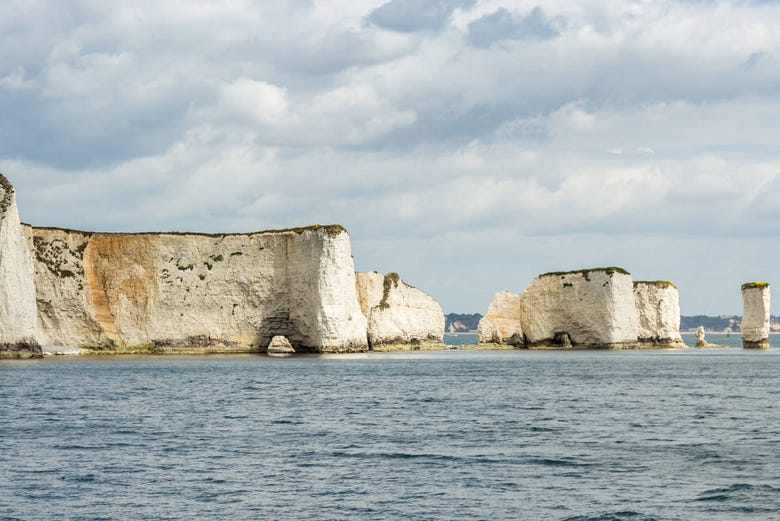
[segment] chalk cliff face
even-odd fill
[[[522,308],[520,296],[507,291],[502,291],[496,294],[485,315],[478,324],[477,333],[479,343],[506,343],[519,346],[523,344],[523,333],[521,323]]]
[[[286,336],[297,351],[357,351],[367,349],[366,321],[358,305],[349,237],[342,227],[314,227],[296,230],[242,234],[112,234],[79,232],[56,229],[25,227],[26,242],[35,259],[35,286],[38,304],[38,324],[41,341],[48,345],[108,348],[115,346],[213,346],[264,350],[275,335]]]
[[[0,357],[19,357],[38,356],[42,351],[36,340],[36,303],[33,276],[33,263],[25,243],[19,218],[14,189],[8,180],[0,173]]]
[[[537,277],[521,294],[521,323],[528,347],[548,346],[609,348],[636,347],[637,339],[637,314],[634,301],[633,284],[630,274],[619,268],[597,268],[595,269],[545,274]]]
[[[770,285],[764,282],[747,283],[742,286],[743,312],[741,327],[741,332],[744,348],[769,348],[770,314]]]
[[[397,274],[391,273],[386,275],[376,272],[356,273],[357,291],[361,309],[368,319],[368,340],[372,349],[380,350],[387,346],[401,347],[408,346],[412,347],[430,343],[441,344],[443,339],[445,321],[441,307],[434,299],[422,291],[403,282]]]
[[[635,281],[634,286],[634,295],[638,318],[638,339],[640,343],[658,347],[680,347],[684,346],[679,330],[680,320],[679,292],[672,282],[666,281]]]

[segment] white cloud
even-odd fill
[[[23,217],[35,223],[106,229],[165,229],[248,230],[315,222],[341,222],[351,229],[359,268],[395,270],[441,299],[448,310],[481,311],[497,288],[519,289],[535,272],[594,264],[622,264],[655,278],[671,278],[697,298],[702,310],[725,293],[707,287],[703,272],[780,279],[779,269],[750,255],[729,255],[711,247],[718,244],[775,256],[780,220],[776,208],[780,162],[777,122],[780,117],[780,6],[769,2],[566,1],[488,0],[454,2],[352,1],[116,2],[110,5],[83,0],[67,3],[7,2],[0,6],[0,168],[17,185]],[[709,254],[703,271],[700,257],[689,243]]]
[[[248,119],[250,123],[264,124],[281,120],[287,111],[287,101],[284,89],[262,81],[257,81],[242,77],[230,84],[222,86],[220,94],[219,109],[221,115],[229,118]]]

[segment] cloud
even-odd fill
[[[287,111],[287,101],[284,89],[262,81],[257,81],[242,77],[232,83],[222,86],[220,94],[219,110],[224,116],[242,119],[246,118],[249,122],[257,124],[272,123],[281,119]]]
[[[468,35],[470,43],[477,47],[488,47],[497,42],[505,40],[545,40],[558,36],[558,32],[545,18],[541,8],[536,6],[526,16],[518,17],[503,7],[490,14],[470,23],[468,27]]]
[[[371,11],[367,19],[371,23],[382,28],[402,32],[414,32],[424,30],[439,30],[444,26],[452,12],[456,9],[472,7],[474,0],[392,0]]]
[[[780,222],[775,208],[780,167],[776,126],[780,115],[780,33],[780,6],[770,2],[681,2],[613,0],[527,2],[523,0],[436,1],[228,2],[115,2],[110,8],[86,0],[54,5],[32,2],[5,2],[0,9],[0,169],[16,184],[23,218],[34,223],[111,230],[249,230],[336,221],[349,227],[359,268],[395,271],[439,297],[447,310],[481,311],[497,288],[519,289],[538,272],[600,264],[624,264],[646,278],[671,278],[691,293],[702,311],[725,295],[707,286],[703,273],[770,279],[780,273],[762,257],[775,258]],[[752,253],[731,255],[724,247]]]

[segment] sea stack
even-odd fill
[[[634,296],[633,282],[629,272],[621,268],[611,267],[562,272],[553,272],[538,276],[521,294],[522,307],[521,322],[527,347],[623,348],[637,348],[638,322]]]
[[[524,343],[521,321],[521,297],[508,291],[501,291],[495,295],[485,315],[479,322],[477,331],[478,343],[483,344],[507,344],[521,347]]]
[[[765,282],[751,282],[743,284],[741,288],[743,301],[743,314],[741,326],[741,331],[743,342],[743,347],[749,349],[769,349],[770,313],[770,285]]]
[[[36,338],[37,304],[33,276],[33,262],[24,238],[17,208],[14,188],[4,176],[0,173],[0,358],[24,358],[41,356],[41,348]]]
[[[441,306],[428,294],[402,281],[397,273],[382,274],[378,272],[364,272],[355,274],[358,298],[361,309],[368,321],[368,342],[371,350],[414,350],[424,348],[444,348],[443,340],[445,321]]]
[[[679,291],[671,281],[659,280],[661,281],[634,281],[634,295],[638,318],[638,341],[646,347],[686,347],[679,332],[680,320]]]

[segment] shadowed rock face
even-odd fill
[[[770,286],[765,283],[748,283],[742,286],[743,314],[741,326],[741,332],[744,348],[753,349],[769,349],[770,313]]]
[[[384,345],[405,346],[414,347],[426,343],[442,344],[443,340],[445,320],[440,305],[431,297],[422,291],[403,282],[397,274],[393,273],[386,275],[376,272],[356,273],[357,288],[361,309],[368,319],[368,339],[372,348],[377,349]]]
[[[349,237],[344,230],[326,227],[246,234],[104,234],[25,226],[28,247],[35,259],[35,283],[39,308],[38,323],[41,340],[48,345],[99,348],[143,346],[184,347],[196,346],[264,350],[274,336],[285,335],[298,352],[360,351],[367,349],[366,322],[358,305]]]
[[[36,302],[33,278],[33,263],[25,243],[19,218],[14,189],[8,180],[0,173],[0,357],[21,357],[40,356],[41,349],[36,339]]]

